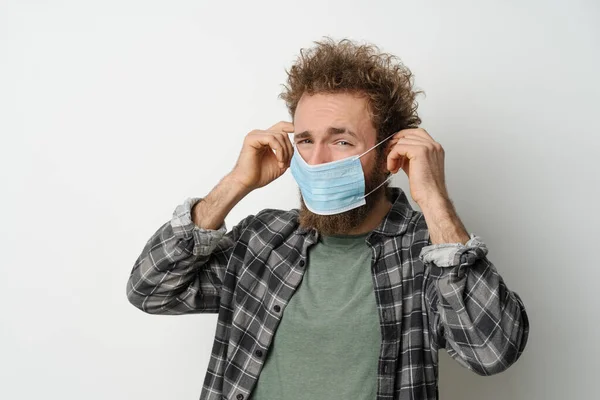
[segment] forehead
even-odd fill
[[[300,132],[308,130],[317,134],[324,134],[330,126],[345,127],[358,133],[369,134],[372,129],[374,131],[368,109],[368,104],[366,98],[348,93],[336,93],[334,94],[318,94],[310,95],[304,94],[301,98],[295,111],[294,120],[295,131]]]

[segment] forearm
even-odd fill
[[[205,254],[193,255],[197,240],[192,236],[185,240],[182,233],[176,233],[173,229],[173,220],[179,221],[179,217],[175,215],[174,219],[164,224],[153,234],[136,260],[127,283],[127,296],[131,304],[145,312],[153,314],[177,314],[189,312],[212,312],[217,308],[218,300],[218,281],[213,271],[217,268],[199,268],[208,262],[211,250],[207,248]],[[215,247],[217,242],[223,236],[223,232],[212,231],[204,233],[203,242],[210,243],[210,247]],[[218,264],[216,257],[213,264]]]
[[[437,197],[419,205],[424,215],[432,244],[453,243],[457,243],[466,244],[470,238],[468,233],[462,222],[458,216],[451,200],[441,197]]]
[[[202,229],[192,222],[192,208],[204,199],[192,197],[187,199],[176,208],[170,221],[162,225],[147,242],[135,263],[127,284],[127,296],[132,304],[145,312],[157,314],[174,314],[198,312],[218,312],[220,289],[230,254],[236,240],[254,216],[249,216],[228,232],[223,222],[217,229]],[[214,192],[219,194],[219,189]]]
[[[236,204],[244,198],[250,191],[238,183],[232,175],[228,175],[223,178],[211,192],[199,202],[195,204],[192,210],[192,216],[194,224],[204,229],[217,230],[224,222],[225,218]]]
[[[523,303],[516,293],[509,290],[491,262],[485,258],[480,258],[471,265],[459,267],[438,269],[434,274],[442,274],[436,279],[437,291],[434,306],[440,314],[439,326],[444,333],[445,346],[450,356],[468,368],[481,375],[490,375],[501,372],[517,361],[524,349],[527,341],[529,326],[527,315]]]
[[[489,251],[479,236],[472,235],[466,246],[449,244],[433,245],[423,248],[419,257],[427,266],[427,281],[426,298],[433,323],[432,330],[440,346],[446,348],[450,356],[482,376],[502,372],[518,359],[526,344],[529,330],[528,318],[523,303],[517,294],[509,290],[495,267],[486,256]]]

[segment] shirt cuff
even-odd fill
[[[209,254],[214,250],[221,239],[227,232],[225,221],[217,230],[201,228],[194,223],[191,216],[191,211],[194,205],[203,198],[191,197],[186,199],[182,204],[178,205],[174,211],[170,224],[173,230],[174,235],[183,239],[193,239],[194,246],[193,251],[193,255],[205,254]]]
[[[472,265],[477,260],[486,256],[488,252],[487,247],[480,237],[471,232],[469,241],[464,245],[461,243],[449,243],[435,244],[423,247],[418,258],[425,263],[431,262],[440,267],[452,267],[462,265]]]

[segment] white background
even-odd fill
[[[108,1],[2,1],[0,8],[0,174],[1,178],[0,389],[1,399],[198,399],[208,363],[217,315],[147,316],[128,303],[124,290],[129,273],[145,242],[187,196],[204,196],[233,166],[246,133],[289,118],[283,102],[277,98],[288,68],[300,50],[326,35],[371,42],[396,55],[414,72],[416,86],[427,93],[419,98],[422,126],[446,149],[446,173],[450,195],[469,232],[479,234],[489,246],[489,256],[511,289],[523,296],[532,328],[525,354],[508,372],[481,378],[442,354],[440,383],[442,399],[595,399],[599,355],[599,225],[598,198],[600,6],[594,1],[463,2],[459,1],[320,2]],[[268,207],[298,207],[297,189],[289,171],[280,179],[244,199],[227,218],[228,228],[247,215]],[[393,183],[409,192],[407,177],[397,175]]]

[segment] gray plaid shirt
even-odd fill
[[[431,244],[423,213],[413,210],[401,188],[390,188],[394,205],[379,227],[369,234],[367,241],[372,250],[372,275],[382,334],[377,373],[377,399],[438,399],[438,349],[445,348],[450,356],[462,365],[480,375],[490,375],[504,371],[520,357],[527,343],[529,324],[523,303],[517,293],[509,290],[487,255],[488,251],[481,238],[471,233],[468,244]],[[298,224],[298,209],[284,210],[266,209],[244,219],[228,232],[224,224],[217,230],[205,230],[195,225],[191,218],[191,207],[202,198],[189,198],[175,209],[172,219],[161,226],[148,241],[134,265],[127,283],[127,295],[131,304],[149,314],[218,313],[218,321],[210,360],[200,396],[201,400],[243,400],[248,398],[257,380],[279,323],[285,314],[286,306],[301,282],[306,267],[307,249],[319,239],[317,231],[300,228]]]

